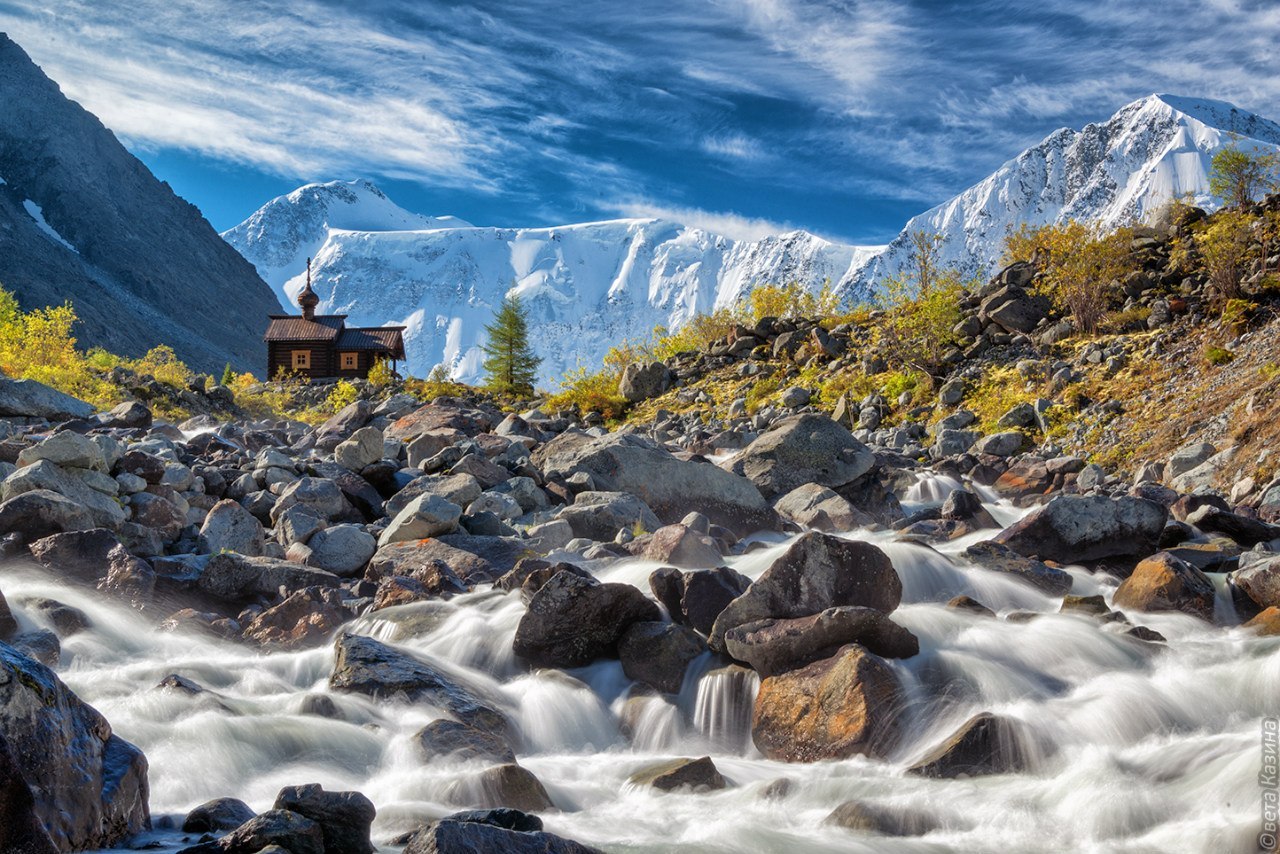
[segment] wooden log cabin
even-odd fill
[[[270,315],[268,328],[264,336],[268,351],[267,376],[272,378],[291,373],[314,379],[365,378],[379,360],[388,360],[394,372],[398,361],[405,359],[404,326],[346,327],[346,315],[316,315],[315,310],[321,301],[311,286],[310,258],[308,259],[306,284],[297,299],[302,315]]]

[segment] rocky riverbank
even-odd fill
[[[1047,675],[996,690],[951,657],[965,647],[958,634],[1054,638],[1092,650],[1083,669],[1148,671],[1217,636],[1252,645],[1263,674],[1275,675],[1274,635],[1280,632],[1280,503],[1266,490],[1216,492],[1202,475],[1221,454],[1208,445],[1192,445],[1126,479],[1044,443],[971,437],[961,398],[932,427],[871,428],[866,405],[829,416],[799,398],[711,421],[668,413],[614,432],[554,412],[505,412],[482,400],[360,399],[317,427],[286,421],[158,422],[141,402],[97,415],[47,389],[0,379],[8,416],[0,451],[0,610],[0,763],[8,793],[0,803],[9,845],[33,851],[94,849],[152,836],[194,852],[350,852],[399,843],[408,851],[568,851],[637,849],[628,830],[584,819],[620,793],[654,789],[694,800],[753,786],[768,803],[801,796],[784,763],[848,762],[861,773],[926,779],[1062,776],[1066,743],[1018,705],[1018,697],[1063,698],[1082,673]],[[214,723],[229,752],[258,738],[230,725],[264,715],[218,672],[172,650],[206,648],[229,669],[290,661],[289,713],[328,727],[396,733],[383,758],[307,759],[322,745],[287,751],[296,779],[259,778],[243,791],[230,782],[202,807],[164,791],[165,814],[151,815],[147,758],[69,688],[107,654],[112,630],[138,647],[148,666],[116,676],[105,698],[139,724],[138,693],[167,721],[193,714]],[[927,802],[828,797],[824,832],[908,836],[973,828],[966,818],[930,812]],[[608,793],[579,791],[547,754],[630,750],[647,757]],[[387,762],[448,783],[398,790],[387,802],[340,786]],[[567,691],[591,708],[548,732],[521,692]],[[1153,713],[1151,736],[1186,725]],[[174,755],[165,750],[165,769],[150,772],[175,787]],[[810,327],[801,346],[821,345],[820,327]],[[50,582],[65,600],[34,593]],[[176,657],[186,667],[152,673]]]

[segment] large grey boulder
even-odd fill
[[[712,649],[723,652],[725,632],[758,619],[806,617],[836,606],[849,605],[865,606],[886,613],[892,612],[901,601],[902,584],[888,557],[877,547],[868,543],[846,540],[812,531],[802,536],[716,618],[709,641]]]
[[[275,596],[280,587],[291,591],[309,587],[337,587],[343,580],[332,573],[295,563],[266,557],[249,557],[233,552],[223,552],[210,556],[197,581],[198,588],[209,595],[232,602],[258,596]]]
[[[358,471],[383,459],[384,439],[382,431],[373,426],[367,426],[355,431],[350,437],[336,446],[334,452],[336,463],[352,471]]]
[[[149,827],[147,760],[138,748],[113,734],[110,724],[99,712],[79,699],[51,670],[6,644],[0,642],[0,728],[19,773],[32,791],[35,811],[59,850],[69,851],[112,847]]]
[[[990,540],[979,542],[967,547],[963,554],[964,558],[985,569],[1014,576],[1050,595],[1061,596],[1069,592],[1073,585],[1072,576],[1063,570],[1051,567],[1039,560],[1024,556],[1004,545]]]
[[[1155,552],[1168,515],[1167,508],[1152,501],[1128,496],[1117,499],[1100,496],[1078,496],[1062,495],[1055,498],[997,535],[994,540],[1025,556],[1033,556],[1062,563],[1073,563],[1125,557],[1145,557]]]
[[[672,380],[671,372],[662,362],[655,361],[645,364],[631,363],[625,368],[619,383],[619,394],[629,402],[639,402],[662,394],[670,388]]]
[[[94,518],[86,508],[68,498],[50,490],[32,490],[3,501],[0,505],[0,536],[17,533],[25,543],[56,533],[90,529],[94,527]]]
[[[399,514],[409,502],[423,494],[435,495],[461,507],[466,507],[478,498],[484,491],[478,480],[473,475],[464,473],[447,476],[425,475],[414,479],[386,502],[386,514],[392,518]]]
[[[379,547],[399,542],[429,538],[457,531],[463,508],[433,494],[422,494],[408,503],[383,531],[378,541]]]
[[[774,501],[774,508],[781,516],[804,526],[826,532],[847,531],[872,524],[874,520],[847,500],[828,487],[813,482],[795,488]]]
[[[629,493],[641,498],[665,524],[678,522],[690,512],[697,511],[740,536],[776,526],[777,516],[756,487],[748,480],[705,462],[679,459],[647,438],[628,433],[613,433],[600,437],[579,433],[565,433],[535,450],[533,460],[550,480],[566,478],[577,472],[589,474],[597,490]]]
[[[434,665],[371,638],[342,633],[335,642],[335,664],[329,683],[331,688],[338,691],[363,694],[381,701],[400,700],[426,703],[444,710],[466,725],[506,736],[510,735],[510,724],[505,714],[478,690]]]
[[[650,574],[649,582],[654,595],[667,610],[675,623],[688,626],[706,635],[710,634],[716,619],[729,603],[744,593],[751,583],[750,579],[726,565],[712,569],[684,572],[673,567],[660,567]]]
[[[982,302],[979,309],[979,317],[992,322],[1011,333],[1027,333],[1033,331],[1042,319],[1047,315],[1049,308],[1048,301],[1039,296],[1034,296],[1015,284],[1009,284],[998,290]]]
[[[101,447],[88,437],[72,431],[64,431],[55,434],[36,444],[23,449],[17,456],[17,466],[21,468],[45,460],[63,467],[104,470],[106,466],[106,460]]]
[[[345,577],[355,576],[366,565],[377,549],[377,542],[373,536],[358,526],[351,524],[341,524],[316,532],[300,550],[304,548],[303,563]]]
[[[331,520],[345,515],[354,510],[347,501],[338,483],[332,479],[304,476],[290,483],[280,494],[271,511],[271,519],[273,524],[286,509],[298,504],[305,505],[323,519]]]
[[[198,547],[201,553],[210,554],[225,551],[232,551],[251,556],[262,556],[265,546],[265,532],[260,521],[238,502],[228,499],[224,499],[215,504],[208,513],[199,532]]]
[[[517,656],[537,667],[573,667],[584,666],[599,658],[616,656],[619,639],[631,624],[644,621],[658,621],[661,617],[658,607],[637,589],[628,584],[599,582],[568,571],[560,571],[543,585],[531,599],[515,633],[513,648]]]
[[[9,475],[0,485],[0,497],[6,501],[24,493],[39,490],[45,490],[59,494],[84,507],[98,527],[115,528],[126,520],[125,511],[114,495],[97,489],[87,483],[85,477],[94,473],[89,470],[68,470],[46,460],[40,460]],[[104,489],[117,488],[115,481],[109,477],[101,476],[104,482],[97,481]]]
[[[1247,552],[1240,556],[1239,568],[1230,574],[1229,578],[1233,586],[1242,592],[1260,609],[1276,606],[1280,606],[1280,555],[1255,552]]]
[[[875,467],[875,454],[855,438],[849,430],[826,416],[806,414],[785,418],[756,439],[734,458],[731,464],[732,471],[749,479],[767,497],[782,495],[807,484],[817,484],[837,491],[863,477]]]
[[[661,527],[662,523],[649,507],[639,498],[630,494],[615,492],[585,491],[577,495],[573,504],[561,509],[556,516],[569,523],[575,537],[584,537],[599,541],[612,541],[620,530],[651,532]]]
[[[94,414],[94,407],[90,404],[33,380],[16,380],[0,375],[0,416],[42,418],[52,421],[63,421],[73,419],[86,419]]]
[[[0,850],[17,854],[57,854],[57,849],[46,831],[36,810],[33,795],[8,747],[4,734],[0,731]]]

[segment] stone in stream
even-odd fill
[[[52,534],[31,543],[29,547],[33,557],[43,566],[62,575],[93,583],[105,577],[113,563],[129,561],[131,557],[114,533],[102,528]]]
[[[908,773],[937,778],[971,777],[1022,771],[1027,765],[1018,725],[1009,719],[984,712],[967,721],[953,734],[933,749],[919,762],[908,769]]]
[[[204,803],[191,810],[184,819],[181,830],[188,833],[200,833],[233,830],[255,817],[256,813],[245,802],[232,798],[219,798]]]
[[[1228,576],[1231,585],[1242,593],[1255,608],[1262,609],[1274,606],[1280,606],[1280,555],[1257,552],[1246,552],[1240,556],[1239,568]]]
[[[599,658],[616,656],[618,640],[633,622],[661,620],[660,612],[656,605],[630,584],[603,583],[563,570],[544,584],[532,598],[516,630],[513,645],[516,655],[536,667],[573,667],[584,666]]]
[[[998,534],[994,541],[1024,555],[1066,564],[1121,557],[1140,558],[1155,553],[1168,515],[1166,508],[1154,502],[1128,496],[1117,499],[1100,496],[1060,495]]]
[[[674,622],[688,626],[708,636],[716,619],[729,603],[744,593],[751,583],[750,579],[726,565],[712,569],[683,572],[672,567],[661,567],[650,574],[649,584],[656,598],[666,607]]]
[[[414,746],[425,760],[448,758],[466,761],[475,760],[496,763],[514,763],[516,759],[513,749],[505,739],[491,732],[446,719],[439,719],[428,724],[413,736]]]
[[[0,641],[10,640],[17,632],[19,627],[16,619],[13,615],[9,605],[2,592],[0,592]]]
[[[11,852],[15,854],[57,854],[57,850],[45,829],[36,810],[32,791],[19,770],[2,731],[0,731],[0,851]]]
[[[675,523],[696,510],[739,536],[776,527],[778,517],[751,481],[705,462],[679,459],[647,438],[627,433],[613,433],[600,437],[579,433],[565,433],[534,450],[533,462],[540,467],[548,481],[561,481],[576,473],[589,474],[596,490],[627,493],[637,496],[664,522]]]
[[[274,804],[275,810],[287,810],[315,821],[321,829],[325,853],[342,852],[346,854],[375,854],[376,849],[370,839],[370,831],[376,812],[373,803],[360,792],[326,792],[318,783],[284,788],[278,794]]]
[[[281,809],[273,809],[253,817],[218,840],[206,842],[182,849],[178,854],[258,854],[275,846],[292,854],[327,854],[322,828],[317,822],[298,813]]]
[[[692,629],[666,622],[644,621],[632,623],[622,635],[618,644],[618,652],[625,675],[630,679],[643,683],[663,693],[674,694],[679,693],[688,664],[707,650],[705,641]]]
[[[868,543],[851,541],[812,531],[800,537],[740,596],[729,604],[715,620],[709,642],[712,650],[724,652],[724,634],[731,628],[759,619],[806,617],[835,606],[860,605],[889,614],[899,605],[902,591],[901,581],[888,558],[880,549]]]
[[[1223,535],[1233,540],[1241,546],[1250,548],[1262,542],[1267,542],[1280,536],[1280,529],[1259,520],[1226,511],[1211,505],[1205,505],[1186,515],[1184,521],[1206,533]]]
[[[477,779],[481,807],[505,807],[530,812],[553,809],[554,805],[542,784],[533,773],[513,762],[490,768],[481,773]]]
[[[874,521],[872,517],[860,510],[847,500],[828,487],[815,483],[799,486],[774,501],[774,508],[781,516],[803,526],[826,532],[846,531],[871,525]]]
[[[520,832],[485,823],[449,820],[440,820],[417,833],[402,854],[460,854],[464,852],[500,852],[504,854],[603,854],[599,850],[546,832]]]
[[[1186,613],[1213,622],[1215,589],[1211,580],[1199,570],[1167,552],[1162,552],[1140,562],[1129,577],[1122,582],[1113,595],[1113,606],[1149,612],[1156,611],[1172,611]]]
[[[887,808],[852,799],[840,804],[824,819],[823,824],[839,827],[844,829],[896,837],[925,835],[937,826],[927,815],[914,811],[903,813]]]
[[[1028,583],[1050,596],[1063,596],[1071,590],[1073,583],[1071,575],[1063,570],[1051,567],[1039,560],[1024,556],[997,541],[987,540],[970,545],[962,554],[963,558],[985,569],[1010,575]]]
[[[1263,636],[1273,636],[1280,635],[1280,606],[1270,606],[1260,612],[1243,625],[1247,628],[1253,629]]]
[[[362,694],[381,700],[402,699],[411,702],[425,702],[446,710],[460,721],[480,729],[506,735],[511,727],[505,715],[473,689],[429,663],[370,638],[344,633],[337,638],[334,670],[330,680],[330,688],[339,691]]]
[[[244,629],[243,637],[265,647],[284,650],[294,650],[323,643],[343,624],[356,615],[344,602],[341,594],[336,588],[308,587],[289,594],[283,601],[259,613]]]
[[[887,757],[899,740],[902,708],[906,698],[897,678],[886,662],[859,646],[850,644],[834,656],[761,681],[753,715],[752,732],[753,742],[766,758],[792,762],[808,762],[862,755],[878,758]]]
[[[671,791],[681,789],[696,791],[720,790],[726,788],[727,783],[708,755],[697,759],[679,758],[644,767],[630,776],[627,781],[630,785],[651,787],[663,791]]]
[[[813,616],[789,619],[768,619],[750,622],[729,630],[725,637],[726,652],[733,658],[751,665],[762,677],[772,676],[830,656],[848,643],[857,643],[876,655],[888,658],[909,658],[919,653],[919,641],[910,631],[896,624],[886,615],[874,609],[856,606],[841,606],[827,609]]]
[[[50,669],[6,644],[0,642],[0,728],[18,774],[29,785],[33,784],[34,811],[59,850],[68,851],[112,847],[149,827],[147,760],[139,749],[113,734],[107,719],[72,693]]]
[[[650,535],[638,538],[629,545],[629,550],[638,556],[679,567],[690,568],[704,568],[715,567],[721,563],[722,556],[713,539],[705,534],[696,532],[681,523],[661,527]]]

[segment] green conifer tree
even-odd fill
[[[219,383],[224,386],[228,386],[233,383],[235,375],[231,365],[228,361],[226,364]]]
[[[494,391],[528,397],[533,394],[536,371],[541,359],[534,355],[528,339],[527,312],[518,296],[510,295],[505,298],[495,315],[493,323],[486,326],[487,340],[483,347],[486,357],[483,366],[487,375],[486,385]]]

